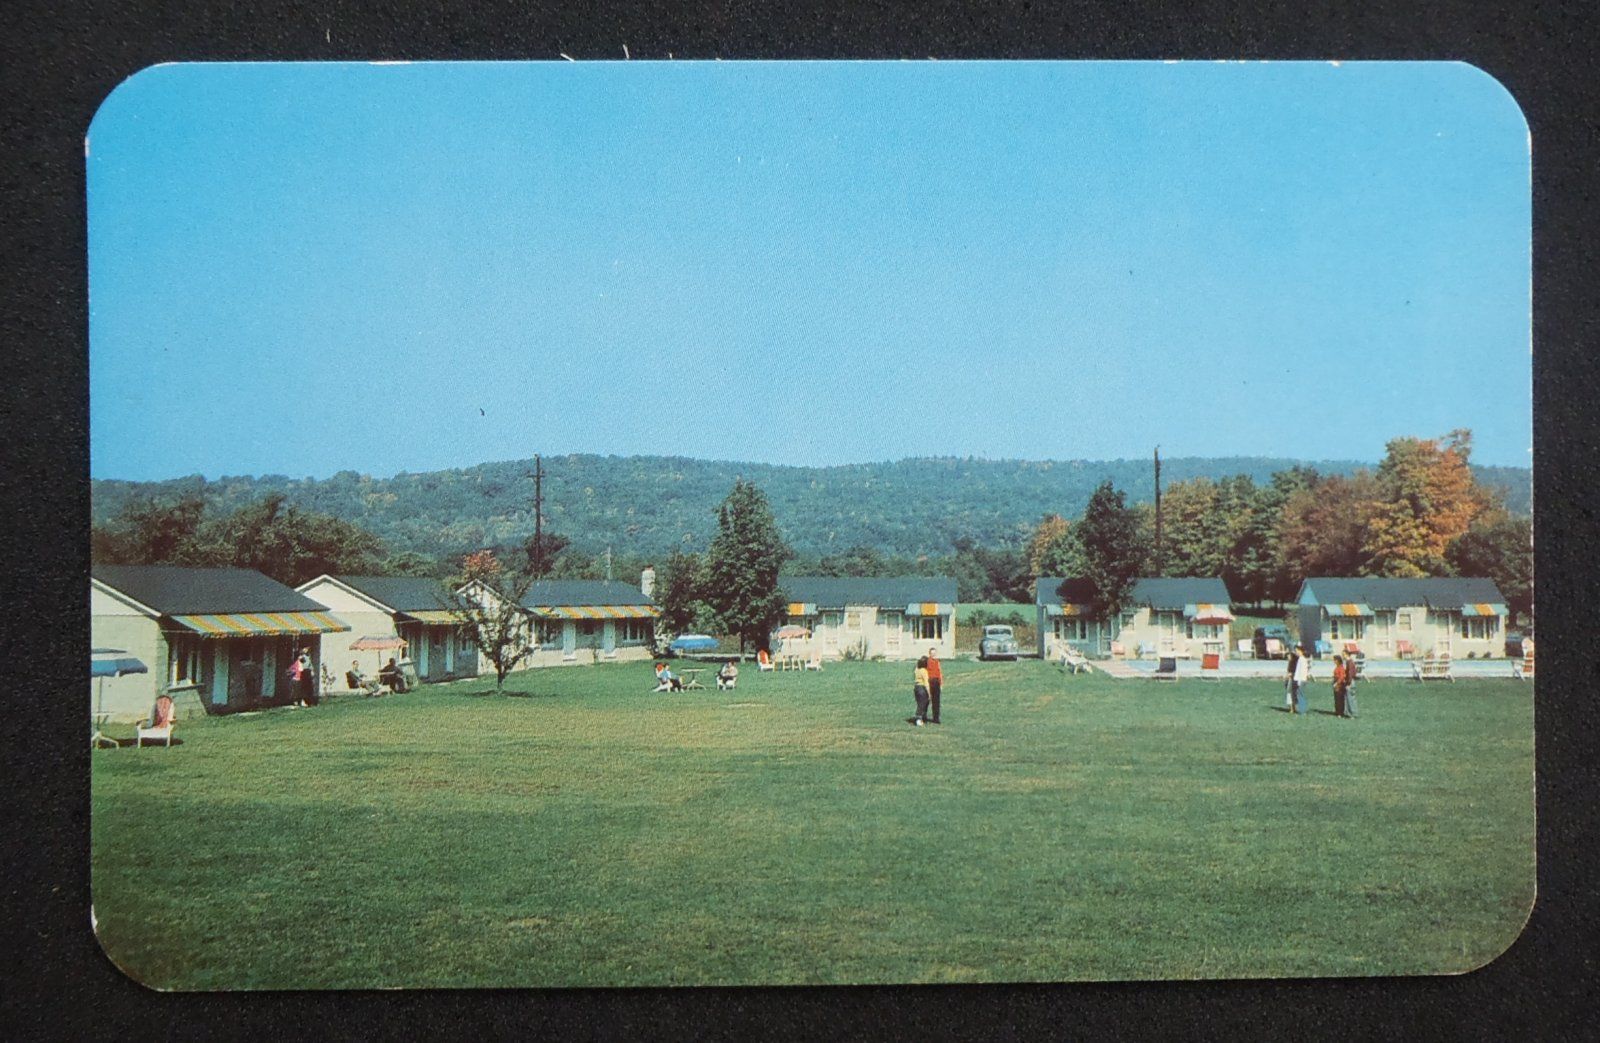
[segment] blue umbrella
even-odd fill
[[[673,651],[702,651],[714,649],[720,644],[716,638],[706,635],[689,634],[678,637],[669,644],[669,649]]]
[[[119,677],[127,674],[148,673],[148,667],[140,660],[126,654],[126,650],[111,648],[93,648],[91,652],[91,678],[97,679],[97,723],[103,716],[103,682],[106,677]],[[115,745],[115,741],[104,735],[97,725],[91,737],[91,749],[103,742]]]

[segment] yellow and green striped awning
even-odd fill
[[[800,617],[812,615],[817,612],[817,606],[813,603],[792,602],[788,604],[787,614],[792,617]]]
[[[456,615],[450,610],[415,610],[400,613],[410,620],[427,624],[453,624],[458,622]]]
[[[586,620],[622,619],[644,619],[653,618],[659,613],[655,607],[647,605],[622,605],[618,606],[536,606],[531,610],[534,615],[546,618]]]
[[[1202,624],[1215,624],[1231,622],[1235,618],[1227,604],[1215,603],[1193,603],[1185,606],[1185,616],[1194,622]]]
[[[925,602],[921,603],[912,603],[907,605],[905,612],[907,616],[937,616],[949,614],[954,611],[952,605],[942,603]]]
[[[341,632],[351,629],[327,612],[302,612],[244,613],[177,615],[170,617],[175,623],[204,637],[269,636],[300,634]]]
[[[1468,617],[1486,617],[1501,616],[1506,614],[1506,609],[1504,605],[1491,603],[1476,603],[1462,605],[1461,614]]]
[[[1367,605],[1363,603],[1332,603],[1325,606],[1327,613],[1330,617],[1366,617],[1374,615],[1373,610]]]

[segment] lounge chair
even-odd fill
[[[757,662],[758,672],[769,672],[775,670],[770,654],[767,650],[763,649],[757,653]]]
[[[1176,656],[1164,656],[1159,659],[1156,671],[1152,675],[1154,679],[1159,681],[1164,680],[1176,681],[1178,677]]]
[[[823,668],[822,659],[819,652],[813,652],[810,657],[804,663],[804,670],[812,670],[820,672]]]
[[[1155,644],[1147,642],[1141,642],[1138,646],[1138,658],[1144,659],[1148,656],[1152,657],[1157,655],[1157,648]]]
[[[379,695],[383,686],[375,680],[368,679],[356,671],[352,670],[346,672],[346,682],[348,691],[361,691],[368,697]]]
[[[172,731],[174,723],[174,707],[172,698],[165,693],[157,697],[150,718],[137,724],[135,746],[142,747],[147,739],[160,742],[170,749]]]
[[[1203,652],[1201,660],[1201,668],[1200,675],[1201,679],[1221,680],[1221,675],[1220,665],[1222,656],[1220,652]]]
[[[1081,652],[1070,645],[1064,645],[1061,649],[1059,657],[1061,666],[1072,673],[1091,672],[1091,667],[1089,661]]]

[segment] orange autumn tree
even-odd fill
[[[1467,532],[1473,521],[1489,507],[1493,499],[1477,485],[1469,466],[1471,432],[1460,428],[1439,439],[1398,438],[1388,442],[1386,456],[1376,473],[1377,497],[1367,523],[1363,544],[1364,572],[1375,575],[1406,577],[1449,575],[1453,570],[1445,554],[1450,543]]]

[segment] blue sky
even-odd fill
[[[1528,465],[1531,445],[1529,140],[1518,106],[1494,80],[1467,65],[1326,63],[553,63],[483,64],[202,64],[155,66],[126,81],[104,102],[88,133],[91,474],[103,478],[419,471],[548,453],[593,452],[826,464],[943,455],[1052,459],[1241,454],[1378,460],[1389,437],[1473,428],[1477,462]]]

